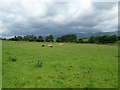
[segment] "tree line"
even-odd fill
[[[9,38],[8,40],[17,41],[27,41],[34,42],[32,41],[41,42],[69,42],[84,43],[95,43],[99,44],[114,43],[118,41],[119,39],[120,41],[120,37],[115,36],[117,35],[108,36],[110,35],[100,36],[92,37],[91,35],[91,37],[86,39],[86,40],[83,38],[79,38],[74,34],[66,34],[68,35],[64,35],[60,37],[56,38],[53,37],[53,35],[49,35],[45,37],[41,36],[37,36],[39,37],[33,35],[19,36],[14,36],[13,38]],[[6,40],[6,38],[1,38],[4,40]]]

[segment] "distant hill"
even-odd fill
[[[118,31],[114,31],[116,32],[96,32],[94,33],[90,32],[78,33],[71,33],[77,35],[77,37],[82,38],[88,38],[92,36],[98,36],[111,35],[117,35],[118,37]],[[62,35],[66,35],[64,34],[60,34],[56,35],[58,34],[52,36],[56,37],[54,38],[61,37]],[[120,34],[120,31],[119,32]]]
[[[93,36],[98,36],[111,35],[117,35],[118,37],[118,31],[114,31],[116,32],[101,32],[93,33],[92,37]]]

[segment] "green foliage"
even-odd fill
[[[33,35],[29,35],[28,37],[30,42],[37,40],[35,39],[37,38]]]
[[[119,41],[119,37],[115,36],[117,35],[107,36],[108,35],[102,36],[92,37],[88,38],[88,40],[87,41],[83,39],[79,38],[78,40],[77,37],[75,34],[66,34],[68,35],[64,35],[60,37],[56,38],[56,42],[70,42],[85,43],[95,43],[100,44],[113,43],[117,42],[118,39]],[[27,41],[33,42],[32,41],[42,42],[46,41],[47,42],[54,42],[55,40],[53,36],[51,35],[45,37],[45,38],[44,40],[43,36],[39,36],[37,37],[33,35],[27,35],[23,37],[21,36],[15,36],[14,38],[10,38],[9,40],[16,41],[24,41],[22,40]],[[6,40],[5,38],[4,40]]]
[[[29,35],[25,35],[27,36],[24,36],[24,41],[29,41]]]
[[[42,36],[38,36],[38,38],[36,38],[36,41],[39,42],[44,42],[44,38]]]
[[[77,40],[77,43],[84,43],[84,40],[80,38]]]
[[[4,38],[0,37],[0,40],[6,40],[6,38]]]
[[[47,36],[45,38],[46,43],[47,42],[54,42],[54,37],[51,35]]]
[[[120,40],[120,36],[118,36],[118,40]]]
[[[77,36],[73,34],[69,34],[67,35],[63,35],[63,36],[56,39],[56,42],[76,42]]]
[[[16,41],[19,41],[24,39],[20,36],[17,36],[16,39]]]
[[[58,38],[57,37],[56,42],[62,42],[64,41],[60,38]]]
[[[108,36],[107,35],[103,36],[91,37],[89,39],[89,43],[96,43],[100,44],[113,43],[117,42],[117,36],[116,35]]]
[[[15,41],[19,41],[23,40],[22,36],[14,36],[14,38],[10,38],[10,40]]]
[[[90,43],[96,43],[97,41],[97,37],[90,37],[88,41]]]

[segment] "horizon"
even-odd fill
[[[73,34],[77,36],[77,38],[87,38],[99,36],[103,36],[107,35],[110,36],[115,35],[119,37],[119,36],[118,32],[120,31],[116,31],[112,32],[94,32],[90,33],[90,32],[87,33],[88,32],[82,33],[84,32],[78,33],[72,33],[62,34],[54,35],[50,34],[46,35],[37,35],[31,34],[21,35],[17,35],[9,37],[0,37],[1,38],[5,39],[3,38],[8,39],[10,39],[16,37],[14,36],[19,37],[17,36],[23,37],[28,35],[32,35],[36,37],[42,36],[44,38],[47,36],[51,35],[55,38],[58,38],[63,36],[64,35],[68,35]],[[87,34],[88,35],[84,36],[86,33]],[[101,35],[101,33],[102,33],[102,34]],[[89,36],[89,34],[90,34],[90,35]],[[97,34],[98,34],[98,35],[97,36]],[[83,35],[82,35],[82,34],[83,34]]]

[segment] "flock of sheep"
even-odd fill
[[[52,44],[48,44],[48,47],[53,47],[53,45]],[[18,41],[12,41],[12,43],[16,43]],[[59,43],[60,46],[64,44],[63,43]],[[42,47],[45,47],[45,44],[42,44]]]
[[[53,45],[52,44],[48,44],[48,47],[53,47]],[[45,47],[44,43],[43,45],[42,43],[42,47]],[[61,43],[58,45],[63,45],[63,43]]]

